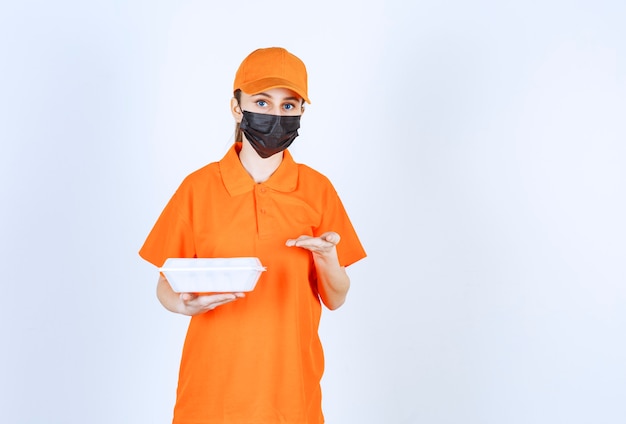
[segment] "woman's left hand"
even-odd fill
[[[318,237],[314,237],[303,235],[295,239],[288,239],[285,246],[291,247],[293,246],[302,248],[311,252],[315,265],[317,273],[317,286],[320,298],[327,307],[332,310],[336,309],[344,303],[349,287],[350,281],[344,267],[340,265],[336,246],[340,240],[340,235],[335,232],[330,231],[323,234]]]
[[[318,237],[314,237],[302,235],[295,239],[288,239],[285,246],[292,247],[300,247],[320,255],[326,255],[332,253],[340,240],[339,234],[331,231],[332,232],[327,232]]]

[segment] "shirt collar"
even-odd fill
[[[239,153],[241,149],[241,142],[235,142],[223,158],[219,162],[219,166],[222,179],[227,190],[231,196],[243,194],[253,190],[256,184],[252,178],[247,172],[239,159]],[[283,159],[276,171],[272,174],[268,180],[262,183],[274,190],[285,192],[289,192],[294,191],[297,185],[298,175],[298,167],[288,150],[283,151]]]

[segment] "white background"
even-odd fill
[[[156,270],[136,254],[162,208],[184,176],[207,163],[221,158],[231,144],[234,125],[228,109],[234,74],[241,60],[257,47],[284,46],[306,61],[310,76],[310,104],[292,154],[332,178],[370,256],[349,269],[353,284],[346,306],[335,312],[324,311],[321,331],[328,361],[323,386],[327,423],[467,423],[471,424],[626,423],[626,29],[626,3],[619,1],[312,1],[63,1],[4,1],[0,9],[0,264],[2,270],[0,312],[0,417],[10,424],[170,423],[186,318],[166,312],[155,299]]]

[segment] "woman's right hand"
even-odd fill
[[[179,297],[182,303],[182,310],[178,313],[191,316],[207,312],[214,309],[219,306],[232,302],[240,298],[246,297],[244,293],[237,292],[237,293],[200,294],[194,293],[180,293]]]
[[[245,296],[243,292],[210,294],[184,293],[180,293],[174,292],[166,278],[162,275],[160,275],[157,286],[157,296],[162,305],[167,309],[173,312],[189,316],[201,314],[214,309],[217,307],[234,301]]]

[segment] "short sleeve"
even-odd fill
[[[333,231],[339,234],[341,238],[337,246],[337,251],[340,265],[346,267],[366,257],[366,253],[349,218],[344,206],[334,188],[329,181],[325,191],[323,211],[321,223],[315,232],[315,236],[319,236],[328,231]]]
[[[139,252],[140,256],[147,261],[158,267],[162,266],[166,259],[173,257],[179,258],[186,257],[196,257],[196,252],[193,233],[191,225],[191,212],[190,208],[192,196],[190,184],[184,181],[165,207],[148,236]]]

